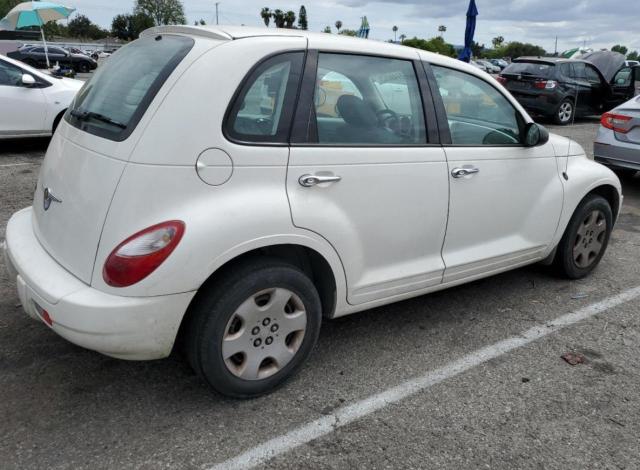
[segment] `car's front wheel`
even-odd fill
[[[606,251],[613,226],[613,215],[611,207],[608,201],[599,195],[590,195],[582,201],[574,213],[559,245],[556,259],[556,263],[561,273],[572,279],[580,279],[592,272],[599,263]]]
[[[563,125],[570,124],[573,120],[575,112],[574,102],[569,98],[565,98],[558,107],[554,116],[554,120],[556,124]]]
[[[318,338],[321,321],[321,304],[318,293],[310,279],[296,267],[277,260],[261,259],[237,267],[220,281],[206,288],[196,299],[187,331],[187,353],[192,367],[217,391],[228,396],[240,398],[254,397],[272,391],[295,373],[308,357]]]
[[[91,68],[91,65],[87,62],[80,62],[77,66],[77,71],[81,73],[86,73],[90,72]]]

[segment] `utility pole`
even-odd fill
[[[220,24],[219,23],[218,11],[218,7],[220,3],[221,2],[217,2],[215,3],[216,13],[216,25]]]
[[[554,56],[557,56],[558,55],[558,51],[557,47],[558,45],[558,37],[556,34],[555,41],[555,47]]]

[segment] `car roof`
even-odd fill
[[[578,59],[571,59],[560,57],[553,57],[531,56],[523,56],[512,60],[512,62],[531,62],[544,63],[548,64],[553,65],[560,63],[577,63],[575,62],[584,63],[589,63],[585,61]]]

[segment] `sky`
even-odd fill
[[[557,35],[559,52],[583,45],[596,49],[605,48],[621,43],[633,50],[640,50],[640,0],[476,0],[479,13],[475,40],[490,47],[492,38],[502,36],[508,41],[533,42],[553,53]],[[358,29],[361,17],[366,14],[371,28],[370,39],[386,40],[393,38],[392,26],[398,26],[398,33],[411,37],[429,38],[437,35],[439,24],[447,27],[444,37],[449,43],[460,44],[464,43],[465,16],[469,0],[392,0],[380,1],[358,0],[305,0],[310,30],[321,31],[327,24],[335,31],[334,22],[341,20],[344,28]],[[266,6],[272,9],[293,10],[297,14],[301,3],[279,0],[221,0],[219,6],[219,23],[264,27],[259,15],[260,9]],[[134,0],[60,0],[103,27],[110,27],[112,16],[133,10]],[[215,0],[182,0],[189,23],[202,18],[209,24],[215,22]]]

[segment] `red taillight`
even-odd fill
[[[601,119],[601,123],[605,128],[613,130],[615,132],[623,133],[627,133],[631,130],[628,126],[629,123],[633,118],[630,116],[612,113],[605,113]]]
[[[125,240],[113,250],[106,260],[103,270],[103,278],[108,285],[115,287],[125,287],[136,283],[148,276],[171,254],[183,236],[185,229],[185,224],[181,221],[174,220],[161,223],[147,228],[133,235]]]
[[[537,89],[555,89],[557,85],[557,82],[553,80],[540,80],[542,81],[538,81],[534,82],[534,87]]]
[[[496,78],[500,84],[505,85],[507,84],[507,79],[504,77],[500,75]]]

